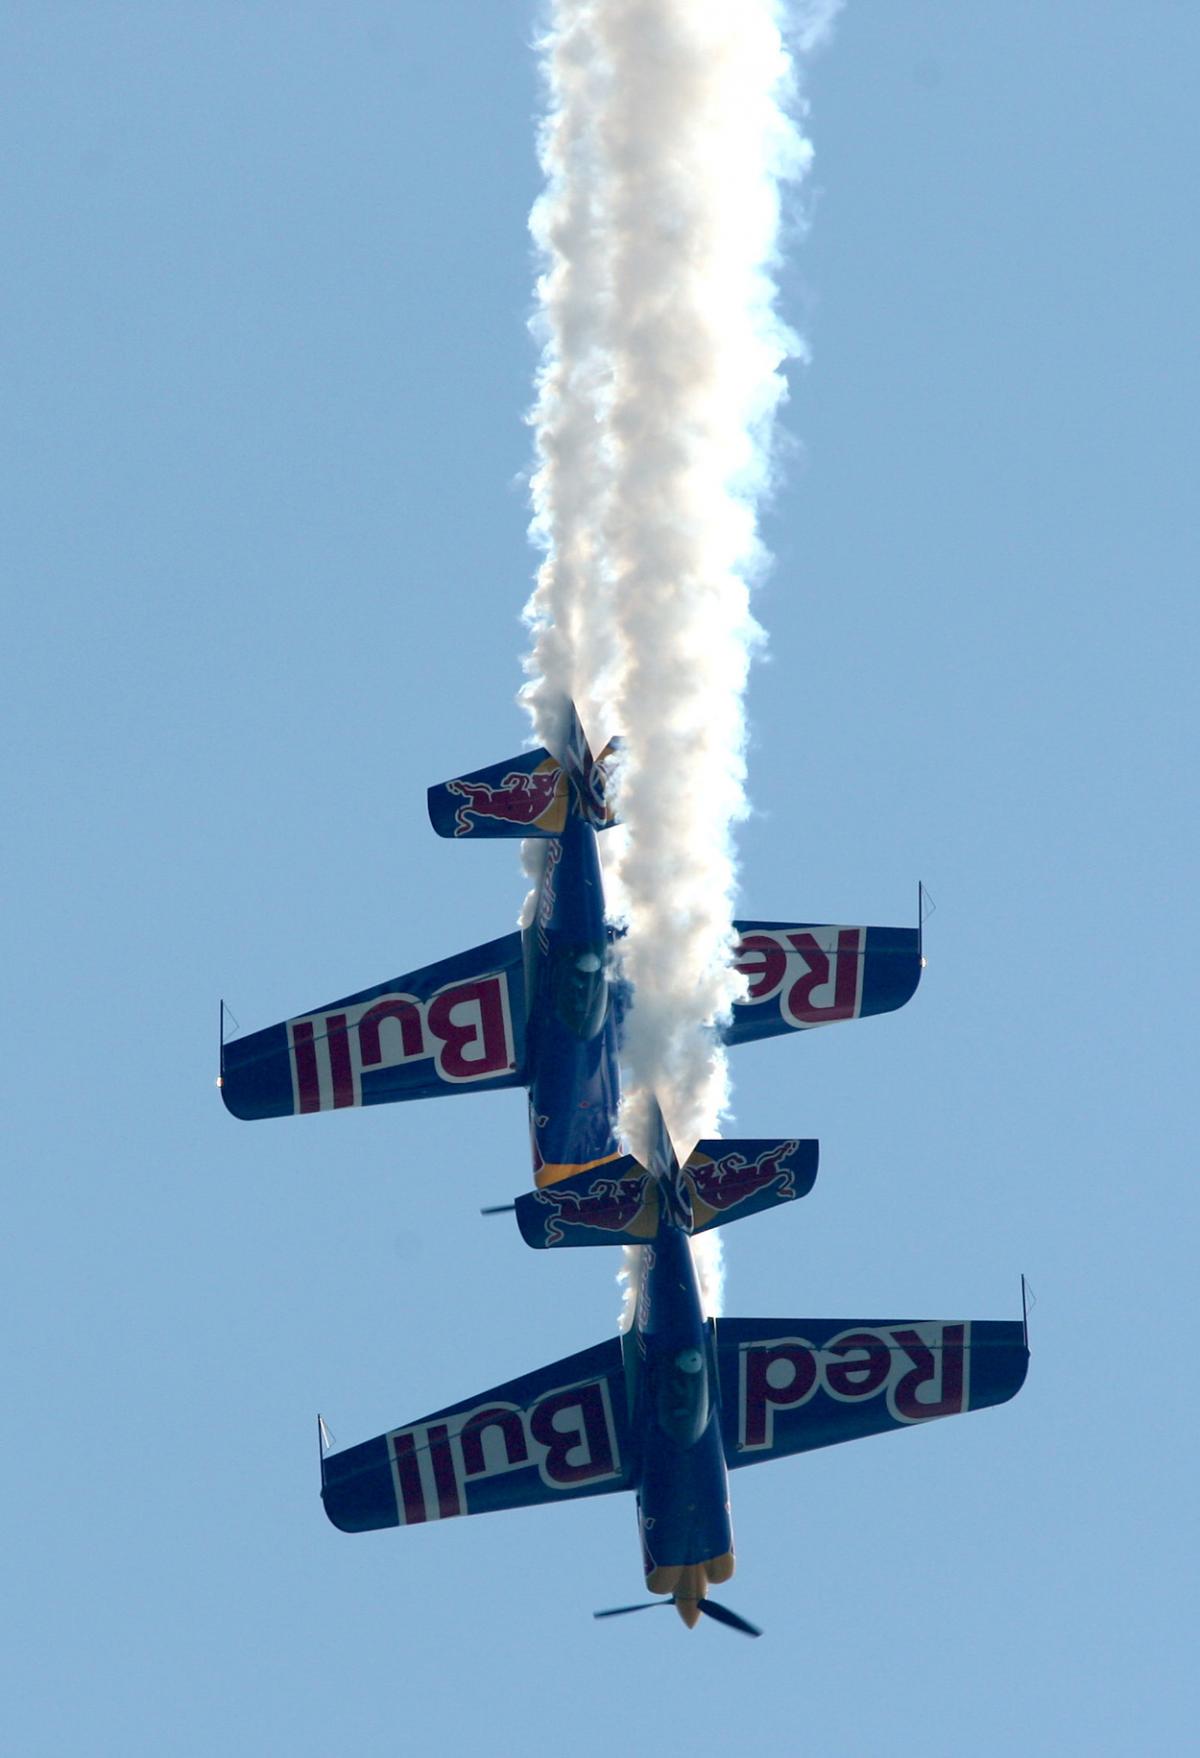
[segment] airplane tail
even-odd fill
[[[617,822],[608,794],[610,779],[609,761],[620,745],[613,740],[593,759],[573,703],[563,705],[567,729],[560,758],[544,747],[430,787],[427,794],[429,816],[435,832],[446,838],[551,838],[563,835],[568,816],[580,817],[599,830]]]
[[[695,1234],[800,1198],[811,1190],[817,1173],[818,1143],[814,1140],[701,1140],[686,1163],[667,1177],[644,1167],[630,1154],[519,1196],[513,1205],[524,1241],[534,1248],[642,1243],[654,1240],[664,1223]]]

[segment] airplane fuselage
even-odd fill
[[[626,1341],[626,1357],[633,1365],[634,1426],[641,1443],[637,1507],[647,1586],[651,1592],[672,1594],[683,1621],[694,1626],[709,1585],[729,1579],[734,1567],[727,1472],[719,1416],[719,1397],[712,1325],[704,1318],[690,1240],[683,1231],[666,1220],[653,1243],[641,1247],[634,1326]]]
[[[688,1234],[666,1223],[640,1254],[634,1324],[625,1341],[635,1432],[639,1437],[638,1514],[647,1584],[653,1592],[672,1593],[685,1622],[693,1625],[710,1582],[726,1580],[733,1571],[727,1476],[721,1435],[712,1328],[705,1319]],[[532,922],[525,932],[527,984],[531,1000],[530,1115],[535,1181],[542,1187],[620,1156],[618,1122],[621,992],[611,975],[602,877],[595,831],[581,817],[570,814],[561,837],[549,842]]]
[[[533,920],[524,935],[529,1019],[529,1107],[535,1181],[542,1186],[617,1157],[620,1151],[616,1128],[620,1098],[619,1053],[620,993],[610,978],[603,884],[594,829],[573,813],[567,819],[562,836],[548,842]]]

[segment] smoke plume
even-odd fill
[[[765,564],[754,513],[769,483],[771,426],[786,389],[781,363],[802,348],[774,309],[781,184],[802,177],[811,158],[777,0],[554,0],[540,48],[548,102],[539,145],[546,186],[530,222],[542,259],[535,327],[543,349],[535,405],[534,535],[545,553],[527,613],[533,635],[525,694],[540,742],[556,743],[561,696],[574,698],[595,750],[615,731],[627,740],[618,798],[624,827],[602,837],[610,907],[628,924],[620,955],[635,998],[627,1029],[622,1129],[634,1153],[643,1150],[646,1098],[656,1093],[681,1157],[717,1127],[729,1096],[725,1060],[713,1031],[740,991],[730,960],[735,873],[732,827],[746,813],[744,688],[759,631],[749,609],[749,588]],[[791,12],[791,44],[801,56],[826,32],[839,0],[816,0]],[[712,1234],[694,1244],[709,1307],[719,1304],[720,1252]]]

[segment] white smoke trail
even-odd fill
[[[621,657],[620,633],[611,614],[602,527],[611,478],[604,417],[610,388],[611,247],[604,204],[608,180],[600,133],[611,90],[611,71],[596,39],[593,0],[557,0],[554,27],[542,43],[543,69],[551,105],[538,144],[548,187],[531,214],[531,229],[543,259],[534,327],[543,349],[533,420],[540,466],[533,479],[534,534],[546,553],[526,615],[536,632],[525,695],[541,743],[553,743],[561,732],[556,719],[564,694],[574,698],[587,728],[603,724]]]
[[[610,901],[629,924],[621,959],[636,996],[626,1036],[627,1081],[621,1128],[636,1152],[644,1143],[647,1096],[656,1093],[681,1156],[716,1127],[728,1099],[726,1064],[712,1029],[739,993],[730,958],[735,873],[731,826],[745,813],[743,691],[758,631],[749,611],[749,586],[765,560],[755,530],[755,504],[768,485],[772,420],[786,390],[780,364],[800,346],[773,310],[780,182],[802,176],[812,152],[792,118],[798,110],[777,0],[555,0],[542,52],[550,106],[540,145],[548,185],[531,222],[546,265],[538,287],[543,358],[534,417],[539,466],[533,482],[534,532],[546,555],[527,613],[535,635],[526,694],[542,741],[555,739],[554,702],[573,695],[593,741],[620,730],[629,746],[619,796],[625,830],[605,835]],[[802,54],[826,32],[839,0],[816,0],[793,12],[794,42]],[[709,1308],[720,1305],[720,1252],[713,1234],[695,1245]]]

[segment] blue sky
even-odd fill
[[[248,1126],[226,1117],[214,1089],[218,996],[247,1030],[508,930],[523,890],[512,849],[439,844],[424,820],[425,784],[518,748],[519,616],[535,561],[525,541],[535,73],[525,4],[13,5],[3,5],[3,559],[8,588],[8,1059],[6,1728],[21,1754],[343,1752],[384,1739],[516,1753],[538,1740],[588,1755],[626,1749],[945,1753],[1177,1750],[1191,1725],[1195,1420],[1186,1373],[1196,1221],[1192,1034],[1194,806],[1197,14],[1178,4],[850,5],[809,78],[817,169],[783,269],[783,306],[814,352],[793,375],[781,486],[763,525],[777,562],[756,603],[771,645],[750,686],[752,818],[741,835],[743,914],[908,922],[921,877],[936,900],[922,990],[901,1014],[737,1055],[736,1127],[820,1136],[822,1175],[805,1205],[740,1227],[727,1243],[729,1313],[1008,1317],[1025,1270],[1038,1297],[1027,1388],[1001,1410],[734,1478],[739,1574],[725,1597],[769,1631],[758,1645],[667,1619],[593,1626],[590,1610],[638,1595],[633,1503],[617,1499],[349,1540],[326,1525],[317,1500],[316,1410],[345,1445],[606,1336],[617,1312],[607,1257],[535,1260],[506,1222],[476,1216],[528,1182],[521,1096]]]

